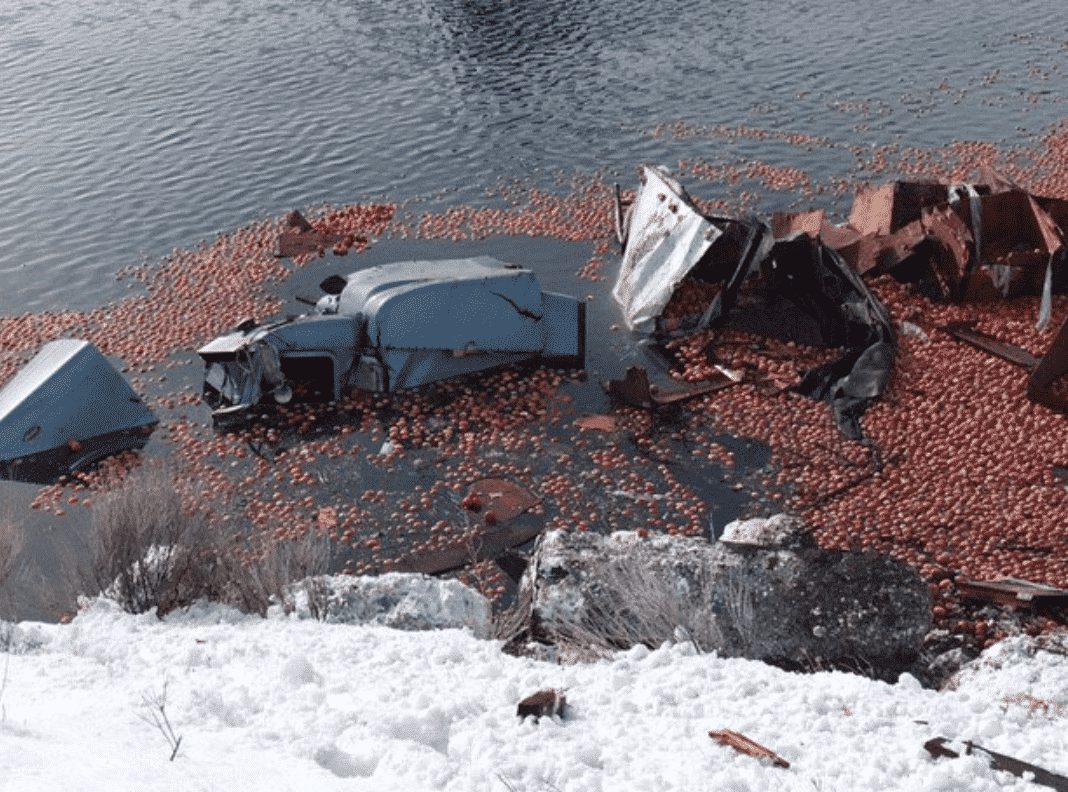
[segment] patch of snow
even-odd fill
[[[637,647],[593,664],[562,666],[503,654],[497,642],[479,640],[465,630],[405,632],[374,624],[325,623],[309,619],[249,617],[209,604],[159,620],[153,615],[132,616],[98,599],[67,625],[19,624],[20,635],[39,636],[17,654],[0,654],[8,673],[0,723],[0,776],[5,790],[71,789],[112,792],[116,789],[427,790],[498,792],[508,789],[577,792],[628,790],[892,790],[1040,790],[1035,785],[991,769],[978,756],[933,760],[921,747],[932,736],[971,741],[1058,773],[1068,774],[1068,715],[1005,702],[1015,695],[1062,701],[1068,688],[1068,657],[1020,639],[999,643],[961,673],[957,689],[938,692],[921,688],[907,675],[892,685],[840,672],[801,675],[746,660],[699,654],[689,644]],[[565,689],[570,710],[565,718],[519,719],[515,707],[522,697],[543,688]],[[741,732],[780,754],[792,764],[786,771],[718,744],[707,733],[723,727]],[[141,719],[143,694],[160,692],[166,682],[166,712],[183,743],[174,762],[162,734]]]

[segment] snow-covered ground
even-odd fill
[[[632,650],[595,664],[562,666],[504,655],[496,642],[478,640],[464,631],[402,632],[383,627],[330,624],[274,616],[265,620],[209,605],[159,621],[153,615],[129,616],[100,599],[67,625],[18,625],[13,653],[0,655],[0,676],[7,670],[0,708],[0,789],[7,790],[435,790],[584,790],[734,790],[984,790],[1006,787],[1042,789],[1005,773],[993,773],[979,757],[932,760],[921,746],[932,736],[958,737],[1068,775],[1068,657],[1035,650],[1017,638],[992,648],[978,668],[966,672],[957,690],[938,693],[923,689],[909,676],[892,686],[845,673],[792,674],[755,662],[696,654],[688,644]],[[523,696],[547,687],[565,688],[570,709],[565,719],[517,720],[516,705]],[[790,760],[783,770],[713,742],[709,729],[738,730]],[[164,736],[146,721],[142,696],[157,697],[166,684],[166,712],[182,742],[174,762]]]

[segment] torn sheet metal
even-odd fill
[[[993,770],[1008,772],[1015,776],[1061,792],[1068,792],[1068,777],[1048,771],[1038,766],[985,748],[968,741],[959,744],[944,737],[936,737],[924,742],[924,749],[934,758],[958,758],[962,755],[975,755],[984,758]]]
[[[1068,357],[1068,320],[1065,320],[1045,355],[1034,368],[1028,381],[1027,392],[1029,399],[1060,412],[1068,412]]]
[[[533,271],[484,257],[454,260],[403,262],[364,269],[343,279],[323,281],[329,292],[318,300],[313,313],[263,326],[248,322],[197,350],[205,362],[204,397],[215,409],[216,422],[238,417],[263,399],[285,404],[293,398],[315,401],[337,401],[349,387],[378,392],[395,391],[510,364],[532,361],[565,367],[582,367],[585,354],[585,303],[573,297],[543,291]]]
[[[683,331],[699,330],[740,319],[748,330],[781,336],[785,325],[780,307],[790,303],[819,338],[814,342],[847,348],[841,359],[807,372],[797,391],[831,403],[839,429],[850,438],[861,439],[859,418],[870,401],[882,394],[893,366],[895,340],[889,315],[859,277],[834,250],[804,232],[776,241],[772,229],[760,219],[736,220],[704,217],[687,197],[681,186],[662,171],[646,167],[632,216],[626,250],[614,293],[631,328],[651,332],[661,329],[656,322],[686,275],[706,282],[723,284],[697,321],[685,323]],[[630,403],[652,407],[691,396],[692,392],[667,395],[649,386],[647,372],[631,370],[624,379],[608,384],[609,391]],[[911,210],[890,208],[888,216],[912,222]],[[802,221],[779,221],[784,228],[798,222],[805,228],[815,228],[816,216]],[[757,285],[743,290],[747,282]]]
[[[965,579],[958,579],[955,584],[964,598],[985,600],[1009,607],[1059,607],[1068,606],[1068,590],[1016,578],[1005,577],[996,580],[988,581]]]
[[[1027,395],[1030,400],[1056,411],[1068,413],[1068,341],[1068,320],[1066,320],[1043,357],[1037,358],[1026,350],[976,330],[968,324],[957,323],[946,325],[942,329],[956,339],[1001,358],[1030,372],[1027,387]]]
[[[709,736],[721,744],[732,748],[737,751],[756,758],[765,758],[770,760],[774,766],[786,769],[790,767],[790,763],[774,752],[741,733],[730,730],[715,730],[709,732]]]
[[[44,345],[35,357],[0,390],[0,477],[46,484],[63,475],[82,469],[109,455],[143,447],[158,421],[123,377],[90,342],[76,339],[60,339]]]
[[[830,346],[843,346],[846,350],[840,359],[807,371],[795,390],[805,396],[830,401],[839,430],[850,439],[862,438],[859,420],[868,404],[883,393],[893,367],[896,341],[889,315],[859,277],[838,254],[819,241],[803,235],[775,243],[766,257],[759,261],[741,262],[709,309],[709,326],[727,321],[738,300],[743,283],[750,277],[761,281],[761,297],[778,296],[792,303],[818,327],[821,343]]]
[[[776,239],[784,239],[800,233],[813,237],[819,236],[826,223],[823,209],[811,211],[793,213],[775,212],[772,218],[772,230]]]
[[[700,212],[678,182],[661,169],[643,165],[640,172],[641,186],[629,214],[622,264],[612,295],[623,310],[623,318],[629,329],[641,332],[653,332],[656,322],[684,277],[703,259],[722,232]]]
[[[849,225],[862,235],[872,234],[879,236],[890,235],[909,224],[919,220],[924,210],[948,202],[950,196],[948,184],[937,182],[894,182],[887,184],[862,188],[856,193],[848,221]]]
[[[973,301],[1041,293],[1047,269],[1060,263],[1064,246],[1061,230],[1050,216],[1029,194],[1020,189],[961,200],[963,219],[970,223],[977,250],[976,263],[968,276],[962,296]],[[978,202],[978,211],[973,211],[974,202]]]
[[[1008,343],[975,329],[971,324],[961,323],[951,323],[940,328],[954,338],[1025,369],[1031,371],[1038,365],[1039,359],[1021,347]]]
[[[608,381],[605,385],[606,392],[626,404],[651,410],[672,405],[737,384],[742,380],[742,374],[717,366],[718,374],[715,378],[696,383],[685,383],[672,380],[662,383],[652,383],[647,370],[641,366],[633,366],[628,368],[623,379]]]

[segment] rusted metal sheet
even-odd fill
[[[1038,364],[1040,359],[1036,357],[1021,347],[1003,341],[973,328],[970,324],[962,323],[951,323],[940,328],[956,339],[1008,361],[1029,371],[1033,370]]]
[[[718,287],[701,315],[678,330],[690,331],[723,325],[732,319],[748,322],[747,330],[781,336],[785,327],[782,310],[785,305],[803,315],[793,329],[805,325],[819,335],[818,344],[847,348],[839,359],[806,372],[796,391],[813,398],[830,401],[839,430],[854,440],[863,437],[858,420],[869,402],[882,393],[894,363],[894,333],[888,314],[854,270],[831,247],[805,233],[778,240],[764,221],[703,217],[685,198],[681,185],[655,169],[643,169],[643,184],[634,207],[623,264],[614,294],[631,329],[664,331],[656,322],[686,275]],[[703,383],[688,387],[659,388],[649,382],[648,372],[632,368],[623,379],[607,383],[607,390],[631,404],[651,408],[677,402],[728,385],[729,381]],[[677,218],[684,210],[702,219],[713,232],[708,245],[695,244],[697,226],[688,227]],[[814,218],[804,221],[815,228]]]
[[[1006,577],[991,581],[986,581],[967,579],[957,579],[956,584],[962,596],[967,598],[988,600],[1005,606],[1018,607],[1032,606],[1039,607],[1056,607],[1068,605],[1068,590],[1016,578]]]
[[[717,742],[747,755],[757,758],[765,758],[771,760],[774,766],[786,769],[790,767],[789,762],[771,750],[738,732],[730,730],[714,730],[709,732],[709,736]]]
[[[814,238],[819,236],[825,224],[824,210],[814,210],[813,211],[793,213],[775,212],[772,218],[772,228],[775,238],[780,239],[786,238],[798,233],[803,233]]]
[[[885,184],[876,186],[863,187],[855,193],[848,224],[861,234],[887,235],[893,232],[892,222],[895,184]]]
[[[498,559],[512,549],[531,541],[539,535],[543,526],[539,524],[520,524],[528,521],[491,526],[459,539],[454,544],[435,550],[410,555],[378,571],[413,572],[427,574],[438,574],[460,569],[476,562]]]
[[[627,404],[647,409],[654,409],[675,404],[734,385],[742,380],[742,375],[720,367],[717,378],[697,383],[683,383],[672,380],[669,385],[652,384],[647,370],[640,366],[631,366],[621,380],[609,380],[605,386],[606,391],[612,396]]]
[[[474,482],[469,486],[468,497],[478,498],[483,512],[486,516],[493,515],[492,524],[502,523],[511,521],[537,504],[540,500],[530,491],[507,479],[495,478],[485,478]]]
[[[967,279],[963,295],[966,299],[983,300],[1039,293],[1043,287],[1047,267],[1052,267],[1063,249],[1063,233],[1048,213],[1027,193],[1021,190],[1012,190],[968,199],[965,203],[978,200],[979,212],[968,212],[978,252],[978,263]]]
[[[598,431],[610,433],[618,430],[618,424],[614,417],[607,415],[598,414],[581,417],[575,421],[575,425],[582,430]]]
[[[1068,321],[1067,319],[1058,332],[1046,354],[1037,364],[1028,380],[1027,393],[1031,400],[1061,412],[1068,412],[1068,369]]]
[[[979,756],[985,759],[993,770],[1008,772],[1019,778],[1025,778],[1034,783],[1048,787],[1061,792],[1068,792],[1068,777],[1048,771],[1038,766],[985,748],[970,741],[965,741],[959,745],[944,737],[936,737],[924,742],[924,749],[934,758],[959,758],[962,754]]]
[[[946,184],[938,182],[895,182],[887,184],[862,188],[856,192],[848,223],[861,234],[890,235],[908,224],[920,220],[923,210],[947,203],[950,190]]]
[[[935,243],[935,250],[929,261],[930,271],[945,299],[955,299],[960,290],[960,285],[969,270],[970,256],[970,246],[973,240],[970,230],[957,214],[948,206],[934,208],[924,212],[920,221],[926,236]]]
[[[528,717],[540,718],[545,717],[562,716],[567,704],[564,692],[556,689],[541,690],[525,698],[517,705],[517,716],[521,718]]]
[[[653,332],[659,317],[682,281],[705,256],[722,231],[700,212],[677,181],[660,169],[643,165],[641,172],[641,186],[629,213],[626,234],[626,243],[619,275],[612,293],[613,297],[622,308],[624,321],[632,331]]]

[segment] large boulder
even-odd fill
[[[377,624],[403,630],[470,629],[475,636],[487,639],[492,631],[492,616],[490,602],[479,593],[455,580],[438,579],[422,574],[393,572],[377,576],[317,576],[293,585],[292,594],[296,615],[303,618],[314,617],[330,623],[357,624]]]
[[[719,542],[621,531],[610,535],[554,531],[542,537],[521,584],[520,596],[529,601],[532,633],[538,638],[573,649],[584,646],[622,648],[639,643],[654,645],[669,639],[689,638],[702,650],[762,660],[793,668],[850,667],[885,677],[907,667],[914,660],[931,625],[931,604],[927,585],[912,568],[889,558],[870,554],[821,550],[811,539],[803,522],[781,514],[772,518],[736,522],[727,526]]]

